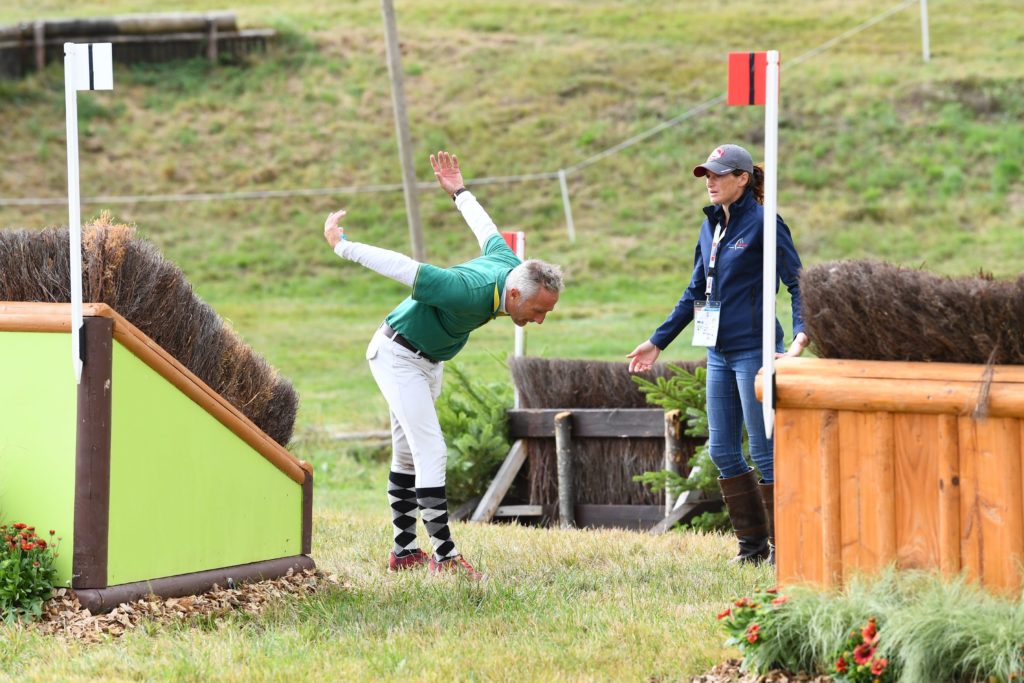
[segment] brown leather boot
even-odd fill
[[[759,563],[768,559],[770,554],[769,531],[765,508],[757,482],[757,476],[753,470],[742,475],[728,478],[720,478],[718,482],[739,544],[738,554],[730,562],[748,562]]]
[[[759,482],[758,486],[765,507],[770,547],[770,553],[767,561],[774,566],[776,558],[775,547],[775,528],[774,519],[775,515],[774,502],[774,484]]]

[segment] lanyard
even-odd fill
[[[725,230],[719,222],[715,230],[709,258],[709,263],[707,272],[706,287],[705,296],[706,294],[706,300],[711,301],[713,282],[716,271],[717,252],[719,248],[721,239],[724,236]]]

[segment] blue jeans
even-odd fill
[[[762,366],[762,349],[722,353],[708,348],[706,383],[710,457],[720,472],[721,479],[743,475],[750,470],[742,454],[742,427],[746,425],[751,458],[759,470],[765,483],[773,483],[774,472],[773,455],[773,441],[765,436],[761,402],[757,399],[754,388],[755,377]]]

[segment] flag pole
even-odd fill
[[[930,49],[929,26],[927,0],[920,0],[920,13],[922,44],[922,51],[923,59],[926,63],[930,61]]]
[[[774,364],[776,321],[776,251],[777,181],[779,89],[779,51],[767,51],[767,60],[765,102],[765,143],[763,243],[763,391],[762,406],[766,437],[772,438],[774,423]]]
[[[80,340],[80,331],[83,324],[80,202],[79,187],[79,160],[78,135],[76,58],[74,43],[64,43],[64,56],[65,83],[67,143],[69,229],[71,284],[71,329],[73,366],[76,380],[80,385],[83,363],[83,355]]]

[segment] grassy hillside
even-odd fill
[[[872,256],[952,274],[984,270],[1007,276],[1024,270],[1021,236],[1024,87],[1024,28],[1013,0],[931,3],[932,63],[922,63],[916,5],[783,72],[779,204],[806,262]],[[726,51],[775,47],[790,61],[893,5],[881,0],[787,2],[784,14],[752,1],[707,4],[536,0],[525,2],[397,2],[418,176],[429,180],[428,152],[444,147],[460,154],[468,178],[549,171],[570,166],[723,92]],[[236,9],[244,26],[275,26],[283,37],[269,53],[242,64],[183,63],[117,69],[115,91],[80,95],[82,196],[160,194],[369,185],[400,182],[378,1],[321,4],[297,0],[284,12],[277,3],[255,2]],[[121,221],[134,223],[184,269],[197,289],[282,371],[295,379],[304,400],[299,429],[319,425],[364,428],[381,426],[384,413],[360,354],[374,326],[403,295],[401,288],[334,258],[320,237],[323,216],[338,205],[349,208],[348,229],[355,239],[408,251],[408,235],[401,192],[307,198],[86,205],[85,217],[108,209]],[[555,180],[481,186],[475,191],[501,227],[527,230],[530,254],[564,263],[571,285],[554,317],[530,336],[530,352],[549,356],[619,358],[650,333],[675,302],[688,271],[704,188],[688,171],[719,142],[730,140],[760,149],[763,110],[718,106],[569,177],[578,242],[567,244],[558,184]],[[60,197],[66,193],[62,72],[56,65],[23,81],[0,83],[0,126],[4,131],[1,197]],[[445,265],[473,256],[473,241],[442,192],[420,193],[429,259]],[[167,9],[156,2],[14,2],[0,8],[0,24],[42,17],[66,17]],[[500,323],[482,331],[460,361],[475,371],[499,377],[513,332]],[[66,224],[66,207],[0,207],[0,227]],[[686,333],[671,351],[693,357]],[[223,4],[191,2],[174,9],[218,9]]]

